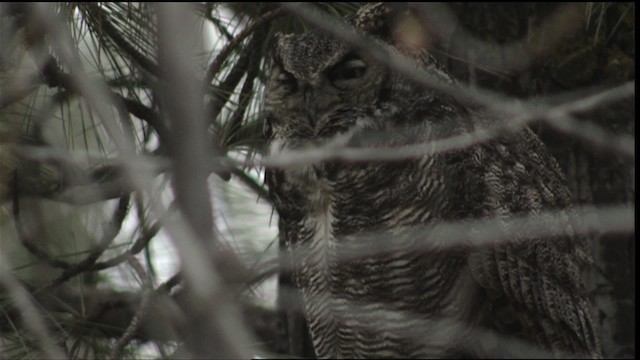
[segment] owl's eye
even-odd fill
[[[280,82],[286,82],[291,81],[293,80],[293,76],[290,74],[286,72],[280,72],[277,76],[277,80]]]
[[[291,93],[292,92],[296,91],[297,87],[297,82],[294,76],[286,71],[282,70],[277,74],[276,79],[280,85],[281,86],[286,89],[286,91]]]
[[[358,79],[362,77],[366,72],[367,66],[362,60],[358,59],[353,59],[351,60],[345,61],[337,65],[332,69],[330,73],[330,77],[334,84],[339,85],[344,82]]]

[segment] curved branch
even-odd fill
[[[34,292],[34,294],[54,288],[62,284],[71,278],[89,269],[111,244],[119,232],[128,211],[128,207],[130,198],[128,195],[121,198],[117,207],[113,215],[113,219],[107,224],[101,239],[96,247],[86,258],[63,271],[62,274]]]
[[[128,262],[132,269],[136,272],[142,283],[143,290],[138,307],[121,337],[115,342],[111,349],[108,359],[119,359],[124,348],[135,336],[142,324],[144,317],[149,313],[151,305],[153,290],[150,279],[143,267],[135,257],[129,255]]]
[[[161,144],[167,144],[169,138],[169,131],[165,124],[161,121],[160,117],[153,109],[146,106],[139,102],[114,93],[114,95],[121,100],[127,110],[138,118],[148,123],[153,128],[160,139]]]
[[[124,262],[129,258],[134,255],[136,255],[146,248],[152,238],[157,234],[160,229],[160,223],[156,223],[149,228],[143,230],[143,233],[127,251],[112,258],[101,262],[97,262],[85,271],[98,271],[113,267],[118,265]]]
[[[67,269],[73,266],[71,263],[53,258],[53,257],[46,252],[35,245],[36,241],[30,236],[23,229],[19,203],[20,201],[20,192],[18,188],[18,175],[16,171],[14,174],[13,195],[13,202],[12,207],[14,219],[14,225],[20,241],[23,246],[33,255],[39,260],[55,268]]]

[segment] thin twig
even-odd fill
[[[636,4],[632,3],[627,6],[618,20],[611,31],[604,44],[605,45],[607,45],[615,33],[615,32],[621,24],[626,16],[628,12],[631,8],[635,6],[635,5]]]
[[[337,294],[329,293],[319,297],[307,297],[304,302],[305,306],[314,307],[325,307],[326,303],[339,302],[346,310],[330,314],[334,320],[343,321],[349,317],[344,314],[377,314],[377,321],[361,322],[354,326],[359,330],[372,331],[376,333],[382,329],[380,323],[384,323],[384,319],[391,319],[409,325],[397,330],[399,335],[405,340],[413,344],[424,344],[425,339],[434,344],[446,344],[453,349],[469,351],[477,351],[486,352],[489,357],[502,358],[554,358],[561,354],[554,354],[549,351],[524,340],[483,327],[466,323],[458,319],[443,315],[430,315],[393,309],[389,304],[370,302],[359,302]],[[289,301],[291,308],[286,310],[296,312],[304,312],[299,301]],[[282,289],[281,295],[285,298],[293,298],[297,296],[296,292],[289,289]],[[500,344],[489,349],[486,348],[486,344]],[[432,357],[440,357],[445,354],[441,353]]]
[[[394,228],[393,235],[374,231],[365,232],[349,235],[347,243],[367,242],[368,246],[359,250],[357,254],[346,252],[337,252],[336,263],[347,263],[396,251],[405,251],[418,252],[435,250],[442,251],[449,249],[462,247],[475,248],[538,239],[552,239],[559,236],[566,236],[567,226],[571,227],[575,236],[586,236],[593,233],[604,234],[618,234],[633,233],[635,229],[633,208],[627,205],[596,208],[588,206],[576,208],[574,212],[556,211],[548,211],[537,213],[535,217],[528,214],[506,218],[497,216],[473,220],[468,219],[428,225],[411,226]],[[294,257],[305,257],[314,250],[307,244],[297,244],[289,248]],[[277,260],[275,256],[264,256],[257,267],[269,271]],[[397,248],[400,234],[406,239],[421,239],[405,245],[402,249]],[[586,222],[579,214],[587,213],[597,218],[599,222]],[[289,271],[293,268],[280,266],[280,271]],[[395,241],[388,241],[392,235]],[[521,229],[527,229],[525,235]]]
[[[128,211],[129,199],[128,195],[121,198],[111,221],[105,224],[105,228],[101,238],[96,247],[88,256],[71,267],[67,268],[57,277],[35,291],[34,294],[49,290],[60,285],[76,275],[86,271],[94,265],[96,261],[112,243],[119,232]]]
[[[207,105],[208,116],[216,126],[216,120],[221,111],[230,98],[238,84],[244,76],[247,71],[247,68],[250,62],[250,57],[253,50],[250,44],[243,49],[242,49],[231,69],[225,78],[216,88],[211,100]]]
[[[4,253],[0,253],[0,274],[1,272],[0,283],[8,290],[15,307],[21,312],[21,319],[26,327],[33,335],[42,351],[43,355],[50,359],[68,359],[69,357],[61,347],[57,343],[54,337],[48,329],[43,316],[29,292],[25,290],[18,279],[12,274],[10,260],[4,256]]]
[[[125,39],[122,36],[115,26],[109,21],[109,15],[105,13],[97,3],[82,3],[78,6],[87,15],[100,24],[100,30],[106,34],[110,39],[143,69],[156,76],[159,74],[159,66],[139,52],[136,48]],[[98,30],[96,33],[100,33]]]
[[[596,107],[602,104],[630,97],[635,93],[634,82],[629,82],[620,86],[576,101],[540,109],[523,110],[523,115],[501,123],[491,128],[478,129],[473,132],[424,143],[392,147],[360,148],[352,148],[346,147],[341,135],[334,137],[321,146],[315,148],[300,150],[285,150],[278,155],[254,160],[258,165],[268,167],[290,168],[314,164],[329,160],[340,160],[352,162],[373,161],[390,161],[436,154],[480,144],[501,136],[510,131],[515,131],[536,120],[551,119],[548,123],[561,128],[565,132],[575,134],[630,157],[635,157],[634,139],[627,136],[606,136],[606,132],[595,125],[589,125],[589,133],[585,133],[583,124],[574,122],[568,123],[567,118],[573,113],[579,113]],[[604,141],[608,141],[605,146]]]
[[[162,121],[161,118],[157,112],[139,102],[114,93],[114,96],[117,96],[129,112],[138,118],[148,123],[155,131],[160,141],[160,144],[168,144],[170,136],[169,138],[170,131]]]
[[[239,322],[227,321],[237,311],[232,303],[225,301],[226,294],[220,290],[223,281],[210,261],[208,256],[211,248],[206,247],[203,239],[197,236],[193,224],[186,221],[192,214],[183,217],[179,217],[174,221],[164,223],[168,234],[174,241],[183,259],[189,259],[183,263],[183,269],[187,280],[192,287],[190,302],[194,315],[189,318],[194,320],[199,330],[205,330],[209,342],[205,344],[201,333],[201,343],[205,348],[198,348],[196,353],[210,353],[214,351],[219,355],[238,356],[245,354],[247,344],[251,342],[251,338]],[[126,175],[136,190],[143,194],[151,196],[152,175],[146,168],[139,169],[132,159],[136,159],[136,147],[124,134],[109,110],[109,106],[114,100],[103,82],[93,80],[84,72],[77,52],[74,47],[69,46],[71,39],[65,26],[55,15],[48,5],[32,5],[39,21],[48,33],[54,48],[62,60],[68,66],[77,86],[103,126],[117,150]],[[183,4],[157,4],[161,26],[159,34],[168,35],[162,33],[165,20],[170,22],[172,29],[171,35],[177,34],[181,38],[187,37],[183,25],[176,22],[176,9],[184,14]],[[174,51],[176,46],[181,48],[187,44],[161,40],[162,46],[167,46],[165,50],[169,56],[184,56],[189,58],[189,53],[181,54]],[[163,212],[161,204],[150,202],[148,211],[152,217],[158,219]],[[214,308],[208,307],[206,313],[203,307],[215,299],[218,305]],[[212,335],[224,337],[220,342],[210,340]],[[191,100],[197,101],[203,97],[199,97]],[[184,66],[178,62],[175,66]],[[206,192],[197,195],[202,197]],[[188,95],[180,94],[182,98]]]
[[[254,93],[254,81],[258,74],[260,62],[255,56],[250,59],[245,80],[239,94],[237,107],[230,119],[229,126],[228,136],[221,145],[222,148],[226,148],[231,143],[232,143],[237,132],[241,128],[247,108],[250,103],[252,94]],[[259,36],[255,36],[256,43],[261,43],[266,37],[266,33]]]
[[[111,349],[108,359],[119,359],[124,348],[134,337],[147,313],[149,312],[153,292],[153,288],[149,278],[141,263],[133,256],[129,256],[127,260],[130,266],[136,273],[142,284],[143,293],[142,294],[139,306],[126,329],[122,335],[114,344]]]
[[[161,228],[159,222],[146,229],[144,229],[142,234],[127,251],[112,258],[101,262],[97,262],[85,271],[99,271],[116,266],[124,262],[133,255],[136,255],[146,248],[150,241],[150,240],[154,238]]]
[[[258,195],[258,198],[262,198],[270,204],[271,204],[271,200],[268,192],[263,186],[259,184],[251,177],[245,173],[242,169],[232,166],[230,169],[231,173],[237,177],[240,181],[246,185],[253,191]]]
[[[239,34],[223,48],[210,65],[204,78],[203,84],[206,88],[220,70],[223,64],[232,52],[244,39],[250,35],[260,26],[282,14],[282,8],[277,8],[262,15],[249,25]]]
[[[17,185],[18,181],[18,174],[14,172],[13,207],[12,205],[14,220],[14,224],[18,238],[23,246],[33,255],[39,260],[53,267],[64,269],[69,269],[72,265],[65,261],[59,260],[54,258],[45,251],[35,245],[36,241],[24,231],[20,211],[20,193]],[[38,229],[40,228],[39,224],[35,227]]]

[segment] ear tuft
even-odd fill
[[[279,42],[282,35],[282,33],[278,32],[273,35],[269,40],[268,45],[268,57],[270,60],[278,62],[279,60],[277,54],[277,50],[279,46]]]
[[[358,30],[371,35],[380,37],[386,40],[390,32],[390,26],[399,13],[406,9],[406,6],[389,3],[375,3],[362,6],[355,15],[354,24],[355,28]]]
[[[270,59],[280,66],[283,66],[282,56],[282,52],[287,50],[283,44],[287,41],[284,41],[289,37],[293,35],[289,34],[283,34],[279,32],[275,33],[269,43],[269,55]]]
[[[431,47],[432,40],[427,27],[419,18],[415,12],[405,4],[395,3],[376,3],[363,6],[356,14],[352,22],[356,29],[364,33],[378,38],[393,45],[407,55],[416,55],[422,51]]]

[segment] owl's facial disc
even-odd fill
[[[346,88],[352,86],[357,85],[358,80],[362,78],[366,74],[367,66],[364,61],[358,58],[349,57],[346,59],[339,63],[329,70],[328,77],[332,84],[339,88]]]
[[[276,43],[276,58],[280,60],[282,67],[296,78],[300,80],[305,80],[311,83],[315,82],[320,74],[329,66],[336,63],[344,56],[347,51],[346,45],[328,34],[318,31],[312,31],[307,33],[295,35],[294,34],[278,36]]]
[[[279,109],[285,109],[290,114],[297,114],[298,122],[291,122],[303,133],[307,133],[311,136],[328,136],[348,129],[356,116],[345,116],[345,112],[354,113],[353,109],[363,109],[375,102],[382,77],[380,75],[384,70],[378,63],[336,39],[330,35],[317,31],[298,35],[281,35],[277,37],[273,58],[275,64],[272,79],[272,90],[270,98],[280,102]]]
[[[327,102],[331,97],[327,96],[328,91],[327,86],[332,86],[337,90],[348,91],[357,89],[367,70],[367,66],[363,60],[353,56],[349,56],[339,63],[324,71],[322,75],[318,76],[320,80],[314,85],[303,82],[300,88],[304,100],[303,104],[305,113],[311,126],[315,127],[326,112],[333,108],[330,104],[338,99],[339,95],[335,97],[332,101]]]
[[[275,78],[279,85],[279,86],[283,91],[286,95],[292,94],[298,90],[298,82],[296,78],[292,74],[288,72],[283,69],[280,69]]]

